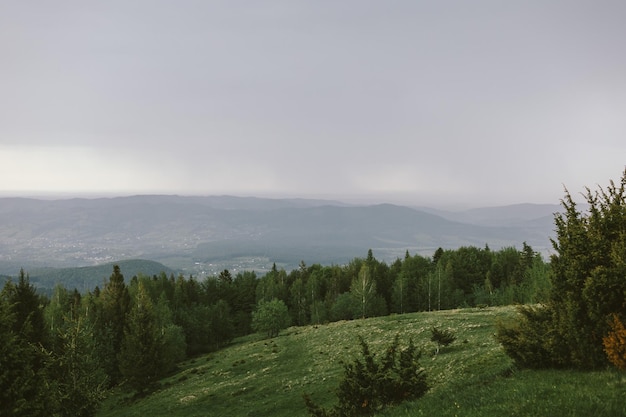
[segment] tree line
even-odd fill
[[[432,257],[406,254],[389,265],[376,259],[370,249],[365,258],[355,258],[345,265],[304,265],[289,272],[275,266],[261,278],[253,271],[240,272],[233,276],[228,270],[200,281],[192,277],[161,274],[152,276],[137,275],[126,281],[118,265],[103,286],[84,293],[57,285],[50,297],[39,294],[22,269],[16,283],[8,279],[0,294],[0,335],[2,339],[0,393],[3,402],[14,415],[92,416],[106,390],[115,385],[125,384],[140,395],[149,391],[158,380],[172,371],[183,359],[218,349],[230,342],[234,337],[261,330],[271,337],[288,325],[305,325],[398,313],[447,309],[465,306],[536,302],[544,299],[550,287],[549,265],[524,242],[521,252],[512,247],[494,251],[488,248],[464,247],[454,250],[438,249]]]

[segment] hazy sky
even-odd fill
[[[341,1],[80,0],[30,1],[0,0],[0,192],[4,195],[131,193],[222,194],[373,199],[429,205],[485,206],[523,202],[558,203],[565,184],[573,193],[620,178],[626,163],[626,1],[525,0]]]

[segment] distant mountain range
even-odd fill
[[[541,253],[548,254],[554,227],[554,213],[562,208],[558,205],[541,205],[525,204],[450,212],[421,207],[408,207],[389,204],[367,205],[353,205],[327,200],[249,198],[227,196],[191,197],[154,195],[95,199],[42,200],[21,198],[0,198],[0,274],[16,275],[21,267],[28,271],[46,267],[60,268],[98,265],[125,259],[142,259],[160,262],[173,270],[196,275],[213,274],[225,268],[232,270],[252,269],[262,272],[275,263],[289,270],[295,268],[302,260],[306,263],[342,264],[357,256],[364,257],[370,247],[378,259],[391,261],[407,251],[430,256],[438,247],[453,249],[469,245],[497,249],[508,246],[520,247],[524,241]]]

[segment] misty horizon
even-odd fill
[[[566,186],[572,194],[620,177],[626,153],[626,54],[622,53],[626,30],[626,3],[605,1],[495,2],[378,2],[355,0],[329,4],[275,0],[256,3],[148,1],[127,2],[115,0],[97,4],[61,0],[53,2],[12,2],[0,6],[1,52],[7,65],[0,66],[0,194],[5,195],[127,195],[131,194],[234,195],[376,201],[465,208],[523,203],[558,204]]]

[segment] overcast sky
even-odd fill
[[[0,0],[0,191],[2,195],[163,193],[319,197],[474,207],[529,202],[558,204],[565,185],[573,194],[620,178],[626,163],[626,1],[525,0],[341,1],[208,1],[195,0],[20,1]]]

